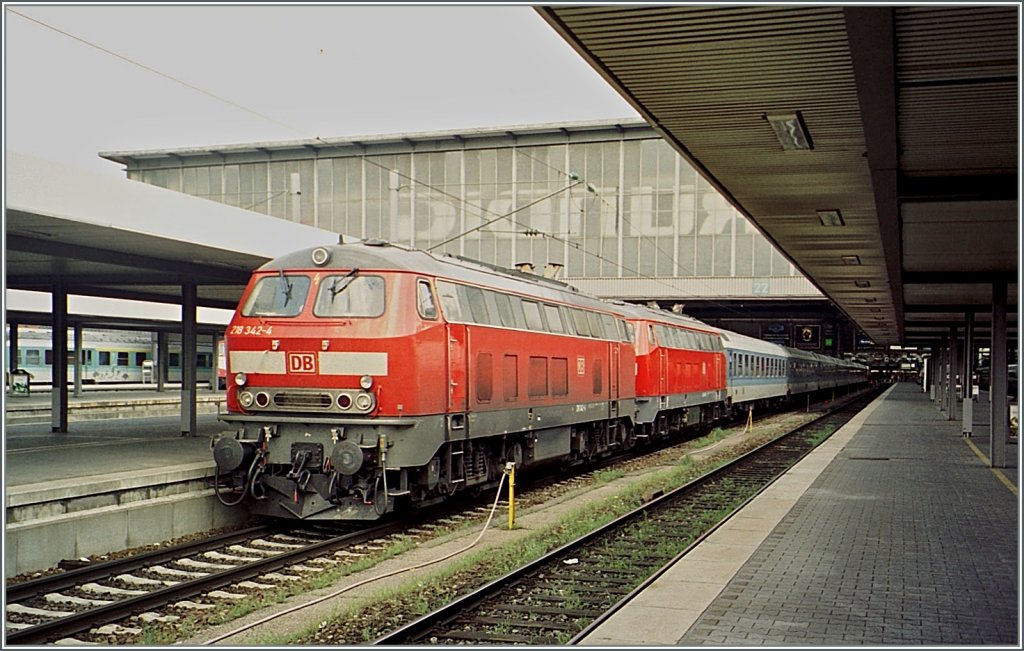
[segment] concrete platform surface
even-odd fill
[[[583,641],[584,645],[776,646],[927,645],[1005,645],[1019,648],[1018,452],[1016,443],[1007,451],[1013,467],[991,470],[982,459],[989,443],[985,437],[962,438],[960,423],[948,420],[915,384],[897,384],[691,552]]]

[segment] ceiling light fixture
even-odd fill
[[[877,303],[878,299],[877,297],[867,297],[863,300],[868,303]]]
[[[855,280],[855,286],[859,288],[867,288],[871,287],[870,281],[864,280]],[[865,299],[870,301],[873,299]]]
[[[822,225],[828,227],[840,227],[845,226],[845,222],[839,210],[818,210],[817,214]]]
[[[813,145],[800,111],[794,113],[770,115],[764,116],[771,126],[776,136],[784,150],[813,150]]]
[[[861,263],[859,256],[855,255],[844,255],[841,259],[845,265],[860,265]]]

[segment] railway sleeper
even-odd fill
[[[486,642],[516,644],[553,644],[557,642],[557,638],[550,636],[538,637],[518,635],[489,633],[457,631],[453,630],[448,632],[431,635],[431,641],[433,644],[433,638],[472,642]]]
[[[552,630],[574,631],[579,627],[572,623],[556,622],[546,620],[542,621],[525,619],[519,619],[511,621],[507,618],[503,618],[483,616],[472,616],[461,619],[460,621],[487,626],[506,626],[528,628],[532,628],[542,630]]]

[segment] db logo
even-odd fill
[[[316,365],[316,357],[315,353],[305,353],[287,353],[288,373],[307,373],[314,374],[317,372]]]

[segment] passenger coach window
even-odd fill
[[[424,319],[429,320],[437,320],[437,310],[434,298],[433,293],[428,282],[424,280],[419,280],[417,284],[417,307],[419,315]]]
[[[40,366],[40,351],[37,349],[30,349],[25,351],[26,359],[26,364],[30,366]]]
[[[322,317],[376,317],[383,315],[385,300],[385,280],[379,276],[355,276],[339,275],[326,277],[321,281],[313,311],[315,316]],[[302,310],[300,305],[295,314]]]
[[[289,317],[298,315],[302,310],[309,290],[310,280],[308,276],[279,274],[275,276],[265,276],[257,282],[243,307],[241,312],[243,316],[266,316]]]

